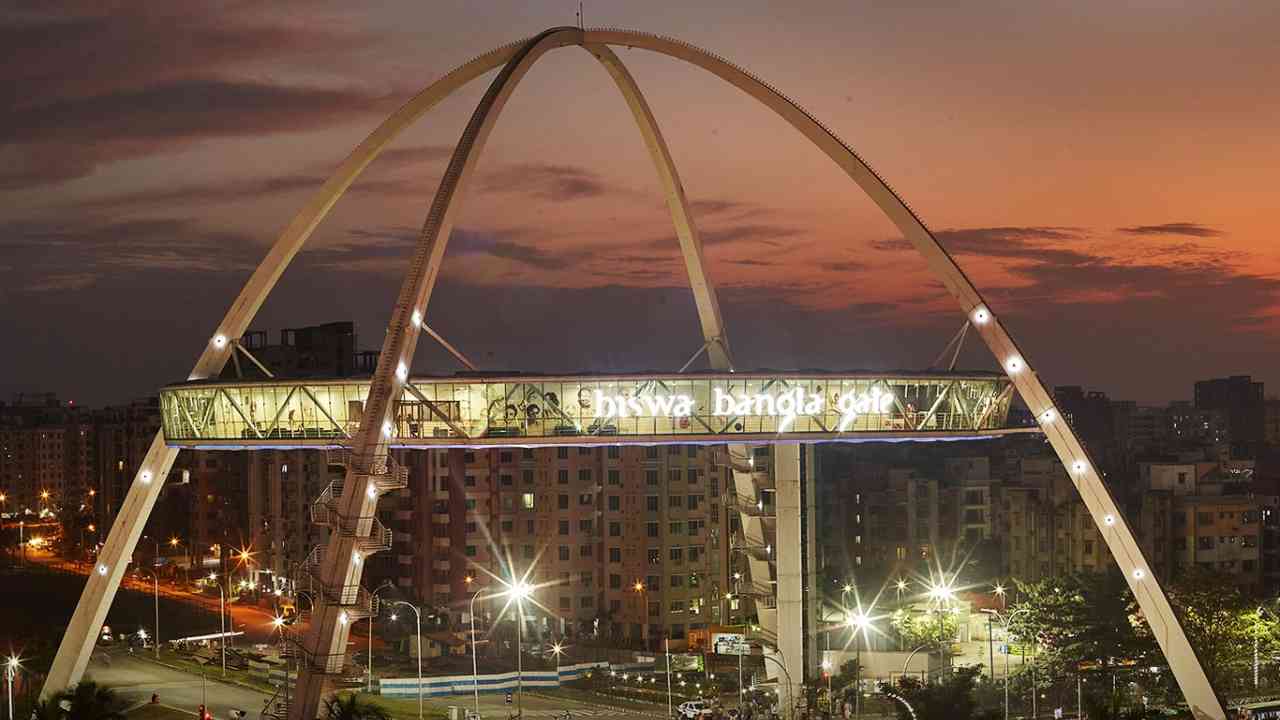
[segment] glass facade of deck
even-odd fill
[[[556,439],[572,445],[575,438],[594,442],[686,439],[696,441],[773,436],[838,438],[845,435],[904,434],[979,434],[1005,428],[1012,385],[999,375],[901,375],[699,374],[687,375],[470,378],[411,378],[396,409],[395,445],[447,445],[468,440],[504,438],[515,444]],[[160,392],[166,440],[175,445],[237,444],[271,446],[342,445],[356,432],[369,386],[366,380],[274,380],[201,382],[170,386]]]

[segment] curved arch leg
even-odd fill
[[[211,378],[220,373],[232,351],[231,340],[241,336],[293,257],[298,252],[344,192],[401,132],[450,94],[477,77],[508,61],[520,45],[514,44],[488,52],[456,68],[409,100],[357,146],[283,231],[217,327],[190,374],[189,379]],[[120,509],[99,555],[99,564],[108,570],[91,574],[68,624],[40,694],[45,699],[79,682],[87,665],[98,633],[119,587],[125,568],[179,450],[165,446],[162,432],[157,432]]]
[[[788,98],[745,71],[699,48],[668,38],[627,31],[607,29],[586,31],[585,42],[642,48],[685,61],[711,72],[768,107],[798,130],[848,174],[921,253],[929,267],[958,302],[1038,420],[1061,462],[1068,470],[1084,502],[1134,594],[1196,719],[1226,720],[1224,705],[1214,690],[1152,570],[1148,566],[1132,532],[1082,443],[1056,410],[1051,397],[1030,364],[969,279],[915,213],[849,146]]]
[[[438,274],[459,205],[493,127],[512,91],[537,58],[550,49],[579,41],[582,33],[576,29],[550,29],[519,48],[491,83],[471,117],[453,153],[423,227],[400,290],[369,391],[360,425],[353,438],[352,459],[338,504],[340,523],[351,526],[351,530],[332,534],[324,556],[320,579],[322,594],[303,645],[305,661],[299,671],[295,704],[289,707],[290,720],[312,720],[316,716],[328,676],[342,670],[350,626],[350,607],[354,598],[345,590],[360,587],[363,567],[359,553],[359,541],[373,529],[378,497],[373,476],[383,471],[391,439],[396,435],[395,407],[412,363],[423,318]]]

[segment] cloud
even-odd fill
[[[556,201],[568,201],[599,196],[609,191],[609,186],[593,171],[578,166],[544,163],[525,163],[507,167],[486,175],[480,183],[480,190],[491,192],[521,193],[542,199]]]
[[[390,109],[400,91],[379,91],[340,82],[279,84],[261,80],[273,61],[302,58],[313,68],[340,68],[341,58],[366,46],[370,39],[345,32],[259,17],[251,6],[236,10],[190,3],[123,3],[101,8],[89,3],[44,3],[0,17],[0,65],[7,69],[0,102],[0,190],[15,190],[76,179],[117,161],[173,151],[203,140],[327,128]]]
[[[1118,228],[1118,231],[1126,234],[1144,236],[1165,236],[1169,235],[1204,238],[1223,236],[1222,232],[1213,228],[1193,222],[1175,222],[1156,225],[1142,225]]]
[[[0,284],[15,292],[41,292],[84,289],[106,276],[129,276],[150,272],[241,273],[255,267],[262,257],[260,246],[247,236],[202,227],[188,220],[171,218],[95,223],[11,223],[0,227],[0,250],[13,263],[0,271]]]

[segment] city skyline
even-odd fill
[[[1266,81],[1265,32],[1273,9],[1260,3],[1217,14],[1191,6],[1162,8],[1157,19],[1138,9],[1021,10],[992,25],[1008,30],[979,42],[959,31],[1000,16],[997,5],[951,10],[836,9],[820,5],[789,14],[749,5],[727,17],[711,9],[640,11],[616,5],[588,5],[586,21],[678,34],[744,64],[787,91],[852,143],[918,209],[1020,338],[1050,384],[1080,384],[1146,403],[1188,398],[1193,380],[1243,373],[1272,383],[1278,257],[1260,215],[1274,97]],[[10,86],[6,172],[0,328],[27,341],[0,383],[4,392],[51,390],[87,406],[126,401],[181,378],[236,287],[278,231],[352,145],[411,92],[476,52],[572,18],[574,7],[538,6],[518,12],[433,9],[432,27],[468,28],[442,37],[403,21],[412,10],[354,16],[311,6],[305,19],[285,9],[226,12],[135,7],[106,17],[79,10],[54,22],[33,10],[5,16]],[[593,370],[675,369],[699,342],[674,240],[640,141],[603,74],[569,49],[550,55],[515,96],[466,205],[429,319],[486,369]],[[652,103],[686,181],[741,366],[750,367],[921,367],[962,322],[918,260],[829,163],[745,99],[691,70],[635,50],[624,56]],[[275,328],[351,318],[363,329],[366,347],[377,347],[399,258],[404,257],[478,86],[447,104],[383,157],[326,224],[261,314],[261,327]],[[67,46],[94,60],[66,83]],[[769,49],[769,38],[803,38],[811,54]],[[417,370],[452,371],[444,353],[424,352]],[[971,342],[963,366],[993,367],[984,350]],[[909,23],[919,34],[877,35],[876,30]],[[165,343],[136,342],[162,327]],[[1202,177],[1188,177],[1185,167],[1213,167]],[[1230,53],[1211,39],[1232,37]],[[1157,112],[1160,133],[1146,132]]]

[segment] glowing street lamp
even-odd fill
[[[861,678],[861,669],[860,656],[861,646],[867,630],[873,626],[872,618],[861,610],[854,612],[849,612],[846,617],[846,624],[853,629],[855,646],[855,717],[860,716]]]
[[[5,664],[5,674],[7,682],[8,712],[8,716],[10,719],[14,718],[13,701],[13,680],[21,664],[20,659],[16,656],[10,656]]]

